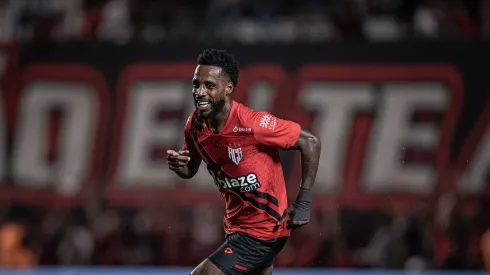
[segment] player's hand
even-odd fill
[[[309,217],[306,219],[301,219],[299,216],[295,215],[295,210],[294,205],[290,205],[285,211],[281,218],[277,224],[277,225],[281,225],[286,221],[289,216],[290,218],[287,222],[287,229],[296,229],[301,227],[309,223]]]
[[[310,207],[312,199],[312,190],[302,187],[301,187],[298,195],[294,204],[288,207],[279,221],[277,225],[281,225],[289,216],[290,218],[287,222],[287,229],[295,229],[305,225],[309,222],[310,218]]]
[[[167,150],[167,158],[170,171],[171,170],[176,172],[181,171],[182,168],[186,167],[188,163],[191,159],[189,156],[189,152],[188,150],[180,151],[177,152],[173,150]]]

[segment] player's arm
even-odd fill
[[[182,150],[177,152],[173,150],[167,150],[167,157],[169,169],[173,171],[180,177],[186,179],[192,178],[198,171],[202,160],[199,156],[189,156],[191,155],[189,150]]]
[[[321,147],[321,142],[319,138],[308,132],[302,129],[300,125],[292,121],[284,120],[276,117],[268,113],[260,112],[254,112],[252,116],[254,125],[254,135],[257,142],[262,144],[288,150],[300,150],[301,156],[302,182],[298,196],[294,204],[286,210],[279,222],[281,225],[290,215],[291,219],[288,223],[288,228],[294,228],[299,227],[309,222],[310,214],[310,206],[312,199],[312,190],[316,176],[319,162]]]
[[[301,129],[299,136],[295,144],[292,149],[300,151],[301,157],[302,179],[302,183],[301,187],[305,189],[311,190],[313,188],[319,164],[320,155],[321,147],[321,143],[320,138],[314,135],[303,129]]]
[[[167,157],[169,169],[173,171],[180,177],[186,179],[192,178],[198,171],[201,163],[202,159],[189,133],[190,133],[192,114],[187,121],[184,133],[184,143],[181,151],[177,151],[171,150],[167,150]]]
[[[298,139],[292,149],[300,151],[301,157],[301,165],[302,183],[297,197],[293,206],[287,209],[279,222],[280,225],[286,220],[287,216],[291,216],[291,220],[288,223],[288,228],[296,228],[308,223],[310,219],[310,207],[312,200],[312,189],[314,185],[319,164],[321,146],[321,142],[319,138],[305,130],[301,129]]]

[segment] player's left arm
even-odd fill
[[[292,206],[288,207],[278,223],[280,226],[290,215],[290,219],[288,222],[287,228],[294,229],[302,226],[308,223],[310,219],[310,207],[312,200],[312,189],[314,185],[319,164],[321,145],[320,138],[305,130],[301,129],[299,136],[295,144],[292,148],[294,150],[299,150],[301,155],[301,165],[302,183],[297,198]]]
[[[321,144],[320,138],[301,128],[299,124],[292,121],[281,119],[265,112],[253,112],[253,126],[255,139],[261,144],[288,150],[299,150],[301,155],[302,182],[299,193],[294,204],[286,209],[278,224],[282,224],[288,217],[292,217],[288,222],[288,228],[297,228],[308,223],[310,219],[310,206],[312,199],[312,189],[314,185],[320,158]]]

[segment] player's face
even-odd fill
[[[213,118],[222,110],[225,105],[227,92],[229,88],[229,80],[227,76],[221,72],[221,68],[213,66],[198,65],[196,69],[192,83],[193,85],[193,91],[194,101],[198,115],[206,119]]]

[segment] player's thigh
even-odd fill
[[[207,259],[206,259],[200,263],[190,274],[191,275],[225,275],[225,273],[224,273],[210,261]]]

